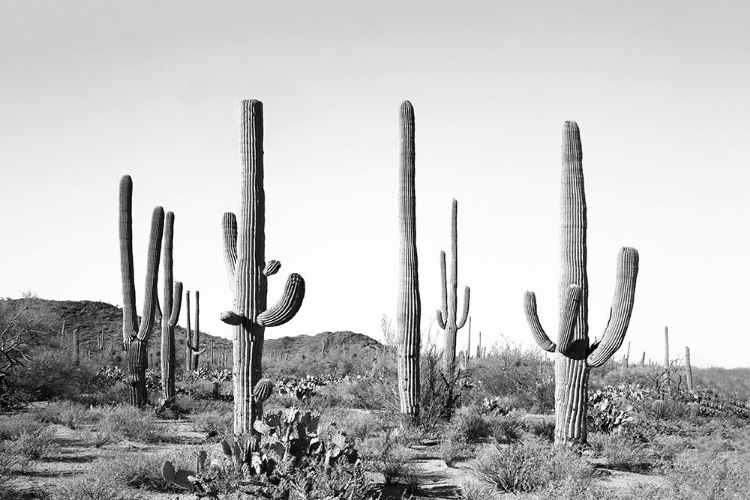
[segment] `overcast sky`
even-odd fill
[[[673,358],[690,346],[694,365],[748,366],[750,284],[750,120],[750,35],[747,2],[692,1],[590,2],[297,1],[260,2],[0,0],[0,296],[16,297],[28,290],[46,299],[87,299],[122,305],[117,234],[118,186],[122,174],[134,177],[134,232],[137,302],[141,309],[150,211],[158,204],[175,213],[175,276],[190,290],[201,290],[202,329],[228,338],[232,329],[218,321],[219,312],[233,307],[222,258],[221,215],[238,209],[240,198],[238,110],[242,98],[257,98],[265,104],[266,258],[282,261],[281,272],[269,280],[269,303],[275,303],[290,271],[304,275],[308,290],[302,309],[288,325],[266,330],[268,338],[347,329],[380,338],[381,315],[395,316],[398,281],[398,228],[397,211],[399,103],[408,98],[416,108],[417,228],[424,332],[440,304],[439,251],[449,249],[451,199],[459,200],[459,286],[471,285],[472,339],[480,329],[486,344],[502,340],[532,344],[521,306],[524,290],[536,291],[541,321],[549,333],[557,332],[558,240],[561,130],[565,120],[576,120],[581,128],[587,194],[591,338],[603,332],[613,294],[617,251],[625,245],[638,248],[641,264],[630,330],[631,358],[663,359],[663,327],[669,325]],[[460,330],[459,349],[465,345],[466,330]]]

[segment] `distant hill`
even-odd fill
[[[20,299],[0,299],[0,316],[7,321],[8,316],[28,305],[22,319],[32,322],[35,328],[43,332],[39,342],[72,348],[73,331],[77,330],[80,336],[81,354],[84,358],[89,353],[92,358],[108,362],[119,363],[123,361],[122,340],[122,309],[108,303],[92,301],[58,301],[36,298]],[[348,331],[338,332],[324,332],[313,336],[305,335],[275,339],[266,339],[264,343],[264,372],[273,370],[279,375],[312,374],[326,373],[325,370],[355,372],[364,372],[383,360],[383,344],[365,335]],[[206,348],[213,342],[213,368],[231,368],[231,341],[201,331],[201,345]],[[184,366],[186,333],[184,328],[177,326],[175,332],[178,372]],[[158,322],[149,343],[150,365],[158,366],[161,333]],[[98,337],[104,331],[105,346],[102,354],[97,351]],[[210,349],[201,356],[201,364],[211,362]]]

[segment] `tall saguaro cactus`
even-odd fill
[[[615,292],[609,319],[601,341],[589,345],[588,328],[588,297],[586,232],[587,228],[581,142],[577,123],[565,122],[563,134],[560,245],[561,275],[559,285],[559,326],[557,343],[550,341],[539,321],[535,294],[527,291],[524,298],[524,310],[534,339],[542,349],[555,354],[555,405],[556,419],[555,444],[562,445],[587,442],[586,422],[588,395],[588,382],[590,369],[603,365],[622,345],[632,312],[639,261],[638,253],[634,248],[626,247],[621,249],[618,256]]]
[[[253,389],[261,378],[262,370],[262,353],[265,327],[279,326],[291,320],[301,307],[305,291],[305,282],[300,275],[293,273],[288,278],[282,298],[276,305],[267,309],[267,277],[276,273],[280,267],[279,261],[265,261],[265,207],[263,149],[263,104],[256,100],[244,100],[240,108],[240,145],[242,169],[242,194],[239,227],[234,213],[225,213],[223,218],[224,254],[230,287],[234,293],[234,310],[220,314],[222,321],[234,326],[233,346],[234,428],[235,434],[252,432],[254,420],[262,415],[262,402],[253,398]]]
[[[182,295],[182,282],[173,282],[173,243],[174,215],[171,211],[166,213],[163,243],[163,266],[164,270],[163,281],[163,312],[161,320],[162,335],[161,340],[161,364],[162,404],[171,404],[175,397],[175,368],[176,364],[174,330],[180,314]]]
[[[186,363],[185,368],[188,372],[193,370],[192,359],[192,349],[191,345],[192,339],[191,320],[190,295],[190,291],[186,291],[186,312],[187,316],[186,325]]]
[[[400,405],[402,413],[417,416],[419,412],[420,384],[420,331],[421,307],[418,272],[418,258],[416,242],[416,203],[415,180],[415,126],[414,111],[410,102],[404,101],[400,108],[400,157],[399,180],[399,228],[400,240],[399,263],[399,292],[397,304],[398,366]]]
[[[458,255],[457,234],[457,200],[453,199],[452,204],[451,231],[451,239],[452,255],[450,281],[446,280],[446,257],[445,252],[441,251],[442,308],[437,310],[437,319],[439,327],[445,331],[443,361],[446,374],[452,377],[455,372],[455,359],[457,332],[465,325],[468,316],[470,300],[470,288],[466,286],[464,292],[464,306],[461,318],[457,318],[457,307],[458,303],[457,294]]]
[[[123,300],[123,346],[127,352],[130,377],[130,403],[136,406],[145,405],[147,398],[145,372],[148,362],[147,346],[149,338],[155,323],[157,299],[158,272],[164,223],[164,212],[162,207],[155,207],[152,214],[148,251],[144,304],[140,324],[136,311],[136,300],[132,243],[132,178],[126,174],[120,181],[119,206],[119,232],[121,269]]]

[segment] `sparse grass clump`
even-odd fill
[[[197,432],[207,432],[209,437],[222,436],[233,432],[233,412],[206,411],[195,414],[190,419],[190,426]]]
[[[688,500],[709,499],[716,500],[750,498],[750,462],[744,454],[736,452],[726,452],[718,453],[695,450],[687,450],[677,456],[672,468],[668,470],[667,476],[679,498]]]
[[[511,493],[536,491],[563,480],[583,481],[592,474],[593,468],[567,448],[558,448],[535,437],[528,436],[523,440],[506,447],[497,445],[484,449],[474,461],[473,470],[476,477],[485,482],[494,485],[500,490]]]
[[[608,467],[613,469],[633,471],[650,469],[656,458],[654,451],[645,444],[638,442],[626,435],[618,434],[592,434],[589,438],[589,443],[597,454],[605,459]]]
[[[122,485],[114,478],[105,474],[95,468],[95,469],[88,471],[84,474],[64,483],[55,490],[51,495],[50,500],[143,500],[146,498],[129,491],[123,491]]]

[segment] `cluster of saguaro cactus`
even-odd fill
[[[164,223],[164,211],[162,207],[155,207],[153,211],[149,240],[144,303],[140,323],[136,310],[136,301],[132,241],[132,179],[126,174],[120,181],[119,204],[119,232],[121,269],[123,300],[123,347],[127,351],[130,379],[130,403],[140,407],[147,402],[145,371],[148,363],[147,352],[148,341],[155,323],[157,303],[158,272]]]
[[[242,172],[242,193],[239,228],[235,214],[225,213],[223,219],[224,253],[229,282],[234,295],[234,305],[232,310],[221,314],[222,321],[234,326],[233,340],[234,432],[238,434],[252,432],[254,421],[260,416],[261,406],[253,397],[253,389],[261,378],[262,370],[262,352],[265,327],[279,326],[292,319],[300,308],[304,297],[305,285],[303,278],[297,274],[290,274],[282,297],[276,305],[267,308],[267,277],[276,273],[281,265],[276,261],[265,262],[265,205],[263,157],[263,104],[256,100],[246,100],[241,103],[240,114],[240,140]]]
[[[420,388],[420,333],[421,307],[418,272],[418,259],[416,241],[415,147],[415,126],[414,111],[410,102],[404,101],[400,108],[400,157],[399,180],[399,228],[400,240],[399,263],[399,291],[397,303],[398,376],[401,413],[418,416],[419,410]]]
[[[638,268],[638,252],[633,248],[625,247],[620,250],[618,257],[615,292],[609,319],[601,341],[589,345],[588,328],[588,295],[586,231],[587,227],[581,143],[579,130],[576,122],[565,122],[563,134],[561,208],[561,276],[559,284],[559,320],[558,343],[552,342],[544,331],[537,315],[536,299],[533,292],[525,292],[524,309],[534,339],[543,350],[555,353],[555,407],[556,419],[555,442],[559,445],[587,442],[586,421],[588,397],[588,381],[590,369],[603,365],[622,345],[632,312]]]
[[[180,314],[182,297],[182,283],[178,281],[174,282],[173,277],[173,251],[174,215],[171,211],[166,213],[163,241],[163,266],[164,270],[163,281],[163,294],[162,305],[163,309],[161,320],[162,335],[161,340],[161,364],[162,404],[171,404],[175,397],[175,368],[176,364],[174,330]]]
[[[452,204],[451,229],[451,244],[452,252],[451,269],[449,281],[446,276],[446,256],[443,250],[440,255],[441,263],[442,308],[437,310],[436,316],[439,327],[445,331],[443,357],[444,368],[447,375],[451,377],[455,374],[455,360],[457,333],[465,324],[468,316],[470,300],[470,288],[466,286],[464,292],[464,305],[461,319],[457,317],[458,302],[457,295],[458,256],[457,233],[457,200],[453,199]]]

